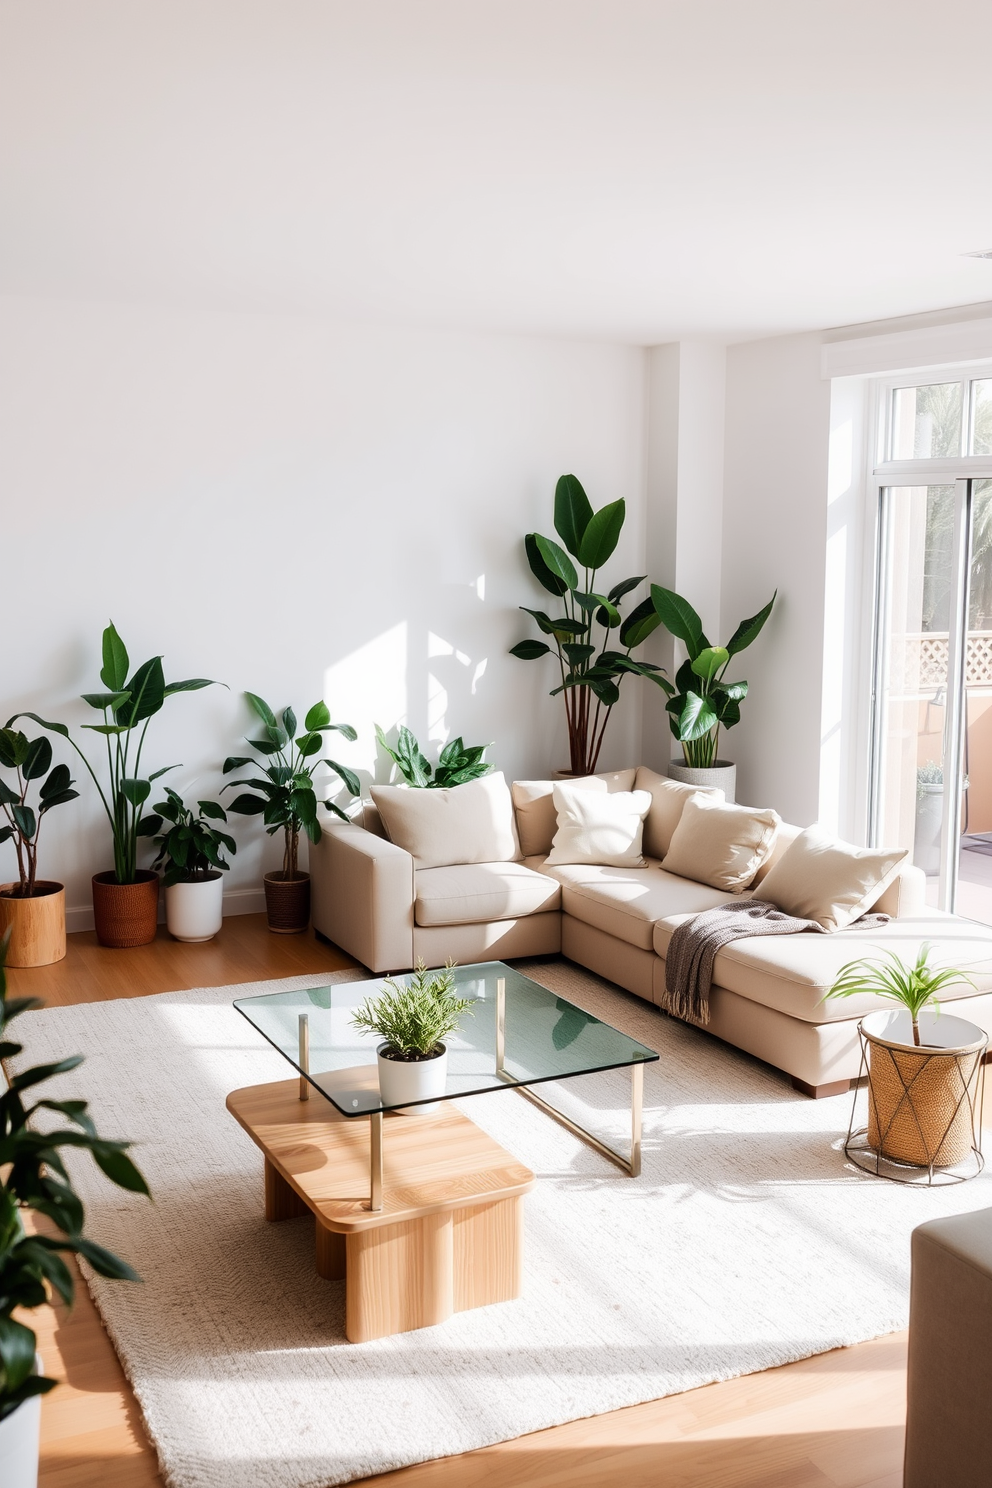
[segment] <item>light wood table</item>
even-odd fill
[[[372,1211],[369,1198],[370,1120],[342,1117],[328,1101],[300,1101],[298,1078],[233,1091],[227,1098],[227,1108],[264,1154],[265,1216],[272,1222],[313,1212],[316,1222],[316,1270],[321,1277],[346,1280],[346,1336],[355,1343],[443,1322],[454,1312],[512,1299],[521,1294],[522,1197],[535,1183],[534,1174],[446,1101],[437,1115],[385,1118],[382,1145],[383,1177],[382,1208]]]

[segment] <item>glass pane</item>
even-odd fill
[[[916,387],[898,388],[893,391],[891,459],[911,459],[959,456],[961,452],[963,383],[945,383]]]
[[[474,1002],[455,1033],[445,1040],[448,1053],[447,1098],[657,1060],[658,1054],[499,962],[454,968],[457,994]],[[378,1038],[358,1031],[350,1020],[356,1007],[383,988],[382,978],[236,1000],[234,1006],[298,1069],[299,1014],[308,1014],[311,1080],[344,1115],[355,1116],[386,1109],[379,1097],[376,1057]],[[496,1014],[497,982],[502,979],[505,987],[505,1050],[501,1069],[497,1072]],[[393,979],[402,984],[409,982],[409,975]]]
[[[972,385],[973,410],[972,415],[972,438],[971,453],[980,455],[992,453],[992,379],[975,381]]]
[[[942,752],[948,669],[948,636],[954,503],[954,485],[892,488],[885,493],[888,522],[887,614],[882,617],[881,693],[879,698],[881,741],[878,788],[879,843],[886,847],[905,847],[933,881],[931,897],[935,902],[942,812]]]
[[[956,908],[960,914],[992,924],[992,481],[984,480],[972,484],[972,556],[965,680],[966,717],[964,806]]]

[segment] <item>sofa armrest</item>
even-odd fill
[[[320,843],[310,845],[311,911],[314,928],[377,974],[413,967],[414,888],[414,858],[405,850],[355,824],[337,824],[323,827]]]
[[[885,913],[900,919],[923,916],[928,912],[926,901],[926,877],[922,869],[904,861],[896,876],[876,902],[870,907],[871,911]]]

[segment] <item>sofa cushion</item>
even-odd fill
[[[673,834],[669,851],[663,862],[667,871],[730,893],[738,893],[749,885],[772,848],[780,819],[776,812],[729,804],[696,791],[685,803],[680,820]]]
[[[789,914],[816,921],[829,931],[841,929],[858,918],[878,899],[895,876],[907,853],[906,849],[878,850],[860,848],[837,840],[817,825],[802,831],[776,865],[762,880],[761,896]]]
[[[545,856],[550,852],[557,827],[557,814],[553,798],[554,781],[550,780],[513,781],[511,791],[521,849],[524,857]],[[612,792],[633,790],[636,770],[630,769],[569,779],[565,782],[573,787]]]
[[[517,836],[510,792],[502,774],[498,772],[452,788],[435,789],[372,785],[371,794],[391,841],[413,855],[417,869],[468,863],[486,863],[519,860],[522,856]]]
[[[947,988],[940,1001],[957,1001],[992,990],[992,927],[930,910],[926,916],[895,920],[872,930],[843,929],[831,934],[805,932],[794,935],[757,937],[731,942],[716,953],[713,970],[714,983],[746,998],[802,1020],[818,1024],[851,1020],[892,1004],[874,996],[823,999],[845,963],[889,949],[909,963],[914,961],[923,942],[933,945],[932,963],[959,968],[971,976],[975,984],[959,983]],[[689,914],[665,916],[654,926],[654,950],[665,958],[673,931]]]
[[[559,825],[548,858],[549,865],[593,864],[641,868],[646,865],[641,850],[644,819],[651,805],[651,797],[649,792],[600,792],[574,788],[564,783],[556,783],[553,795]]]
[[[548,876],[535,872],[518,862],[492,862],[416,870],[415,879],[415,923],[422,927],[480,923],[524,917],[536,913],[560,908],[561,891],[559,884]]]
[[[636,773],[634,789],[638,791],[646,790],[652,794],[652,805],[644,824],[643,850],[646,856],[661,859],[669,852],[673,833],[679,822],[686,801],[697,792],[724,801],[724,791],[716,788],[701,788],[679,782],[658,774],[647,767],[641,766]]]
[[[661,916],[681,913],[694,914],[727,902],[730,895],[666,873],[658,863],[649,862],[644,869],[591,865],[545,866],[542,871],[555,877],[562,884],[562,907],[569,915],[641,949],[652,950],[654,922]]]

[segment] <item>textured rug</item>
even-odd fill
[[[234,996],[328,982],[316,976],[28,1013],[19,1024],[32,1063],[81,1051],[87,1063],[60,1083],[59,1095],[89,1097],[102,1134],[132,1138],[155,1203],[113,1190],[90,1163],[75,1165],[93,1236],[131,1260],[145,1277],[143,1286],[89,1282],[137,1396],[172,1488],[322,1488],[870,1339],[906,1325],[910,1231],[926,1218],[992,1205],[992,1178],[942,1190],[910,1189],[869,1177],[848,1165],[840,1148],[851,1097],[812,1102],[792,1092],[784,1077],[563,961],[524,966],[536,979],[660,1051],[661,1061],[645,1068],[644,1175],[632,1181],[511,1090],[470,1098],[462,1108],[539,1175],[527,1204],[525,1293],[521,1300],[457,1315],[441,1326],[361,1345],[347,1344],[343,1331],[343,1285],[314,1275],[312,1219],[266,1224],[261,1213],[261,1155],[223,1107],[231,1088],[287,1077],[285,1062],[230,1008]],[[627,1140],[630,1076],[610,1071],[545,1090],[615,1144]]]

